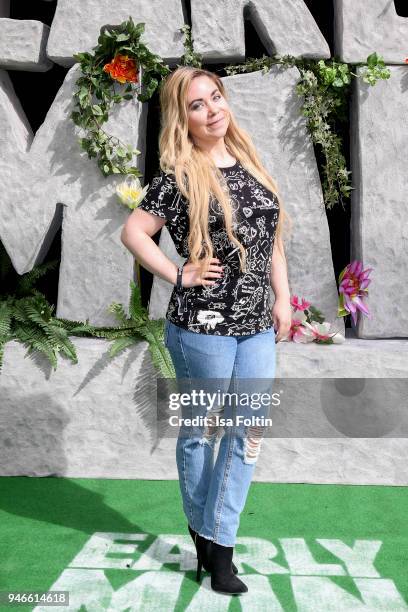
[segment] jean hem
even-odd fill
[[[226,543],[218,540],[220,539],[212,537],[203,534],[199,532],[198,531],[198,535],[208,540],[210,540],[216,543],[217,544],[227,547],[233,547],[235,546],[235,542],[233,543]]]

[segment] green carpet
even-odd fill
[[[407,523],[408,491],[407,487],[252,483],[240,524],[234,560],[249,591],[240,597],[214,593],[209,586],[209,574],[204,572],[201,587],[195,581],[195,554],[182,510],[178,481],[1,477],[0,482],[0,591],[69,591],[69,606],[17,605],[0,604],[0,610],[90,611],[169,610],[263,611],[335,612],[357,610],[408,610],[408,532]]]

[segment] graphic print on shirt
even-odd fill
[[[192,332],[231,336],[250,335],[274,327],[270,307],[270,281],[271,259],[279,212],[279,205],[276,196],[258,181],[238,161],[230,168],[220,168],[228,186],[233,217],[233,231],[246,250],[247,272],[240,272],[239,249],[228,237],[221,208],[218,201],[212,197],[209,203],[209,231],[215,255],[224,267],[223,278],[214,278],[214,285],[184,288],[181,300],[174,289],[171,295],[166,314],[166,318],[175,324]],[[162,172],[154,178],[144,200],[139,204],[140,208],[166,219],[167,227],[179,256],[189,258],[188,241],[189,222],[187,201],[180,193],[174,175]]]

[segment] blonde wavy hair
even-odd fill
[[[161,82],[160,91],[161,121],[159,139],[160,167],[165,172],[174,174],[180,192],[189,202],[190,231],[188,241],[191,262],[200,266],[201,274],[206,271],[213,255],[213,245],[208,231],[209,199],[210,193],[217,199],[223,212],[226,232],[229,238],[239,249],[240,268],[242,272],[246,272],[246,250],[234,234],[232,211],[224,177],[209,154],[195,145],[188,131],[188,89],[193,79],[200,76],[206,76],[213,80],[228,103],[225,87],[220,78],[215,74],[204,69],[185,66],[181,66],[174,70]],[[229,109],[229,124],[224,140],[227,149],[257,180],[276,195],[280,208],[275,240],[282,235],[284,222],[293,223],[284,209],[276,181],[267,173],[258,156],[251,138],[245,130],[238,126],[231,109]]]

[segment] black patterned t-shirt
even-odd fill
[[[182,300],[177,299],[177,293],[174,286],[165,317],[173,323],[192,332],[228,336],[245,336],[270,329],[273,325],[270,304],[270,277],[272,252],[279,212],[279,205],[276,196],[258,181],[237,161],[233,166],[220,169],[228,185],[233,213],[235,235],[246,249],[247,272],[241,273],[237,246],[228,239],[221,207],[215,198],[210,198],[209,211],[209,230],[215,256],[225,268],[222,278],[212,277],[216,284],[205,286],[201,285],[183,289]],[[161,172],[158,176],[154,177],[144,199],[137,207],[166,219],[166,225],[178,253],[183,258],[189,258],[188,241],[189,221],[187,201],[178,189],[174,174]]]

